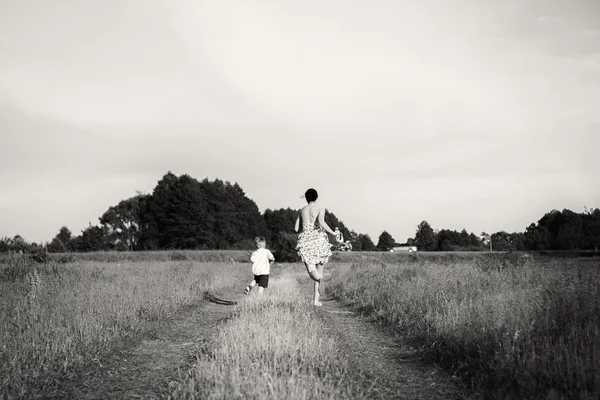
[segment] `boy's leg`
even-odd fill
[[[261,275],[259,279],[259,285],[258,294],[261,295],[263,294],[265,288],[269,287],[268,286],[269,275]]]
[[[250,292],[256,284],[256,279],[253,279],[249,285],[246,288],[244,292],[246,295],[250,293]]]

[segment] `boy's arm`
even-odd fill
[[[275,259],[271,251],[269,249],[268,254],[268,258],[272,263],[273,261],[274,263]]]
[[[254,251],[251,255],[251,262],[256,262],[257,256],[257,251]]]

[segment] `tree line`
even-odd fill
[[[44,248],[49,252],[82,252],[107,250],[132,251],[179,249],[252,249],[254,236],[265,236],[279,261],[292,260],[295,256],[296,235],[293,228],[298,211],[288,208],[275,210],[267,209],[261,214],[255,202],[248,197],[239,185],[219,180],[197,180],[186,174],[179,177],[168,171],[158,183],[151,194],[139,194],[108,208],[100,217],[98,226],[90,224],[76,236],[65,226],[61,227],[55,237],[45,245],[28,242],[19,235],[0,239],[0,251],[34,252]],[[434,230],[426,220],[419,224],[414,237],[400,244],[385,230],[379,237],[376,245],[368,234],[357,233],[349,228],[332,212],[326,213],[326,221],[330,226],[339,228],[345,239],[351,244],[354,251],[387,251],[401,245],[415,245],[419,250],[434,251],[475,251],[488,249],[490,239],[494,250],[597,250],[600,245],[600,209],[586,210],[582,213],[554,210],[544,215],[539,221],[528,226],[523,233],[497,232],[491,235],[469,233],[464,229],[460,232],[446,229]]]
[[[553,210],[547,213],[536,223],[532,223],[522,232],[516,232],[510,233],[502,231],[488,235],[483,231],[479,237],[464,230],[460,232],[444,229],[435,232],[426,220],[418,225],[415,237],[408,240],[407,244],[416,245],[420,250],[435,251],[453,251],[460,250],[467,251],[488,249],[503,251],[597,251],[600,247],[600,209],[586,209],[580,214],[567,209],[561,211]]]

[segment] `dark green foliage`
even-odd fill
[[[293,233],[283,232],[279,232],[275,241],[274,246],[269,246],[274,249],[273,254],[277,262],[296,262],[301,260],[295,248],[297,243],[297,235]]]
[[[81,236],[80,236],[73,240],[73,247],[75,251],[86,252],[106,250],[110,249],[109,248],[109,244],[107,240],[107,235],[106,228],[102,227],[96,226],[89,224],[88,228],[83,230]]]
[[[256,204],[247,197],[239,185],[217,180],[211,182],[207,179],[200,182],[188,175],[177,176],[168,172],[159,183],[153,193],[146,201],[140,221],[141,228],[140,247],[146,249],[231,249],[241,242],[248,243],[248,239],[260,235],[266,235],[267,231],[265,222],[260,213]]]
[[[299,212],[289,208],[285,209],[282,208],[277,210],[266,209],[263,216],[267,230],[267,240],[274,240],[280,232],[295,233],[294,230],[295,222]]]
[[[546,214],[539,220],[537,224],[532,224],[526,229],[523,240],[526,248],[533,250],[598,250],[600,247],[600,209],[587,210],[583,213],[576,213],[570,210],[566,209],[562,211],[554,210]]]
[[[396,241],[395,240],[387,231],[383,231],[383,232],[379,237],[378,243],[376,247],[377,247],[378,250],[383,251],[388,251],[392,249],[395,245]]]
[[[0,239],[0,253],[7,252],[23,253],[27,253],[33,251],[38,245],[34,243],[30,244],[24,238],[19,235],[16,235],[12,238],[7,237]]]
[[[356,238],[352,243],[353,249],[353,251],[375,251],[378,249],[377,248],[368,234],[358,234]]]
[[[68,227],[64,226],[60,228],[58,233],[48,245],[47,247],[48,251],[53,253],[64,252],[68,252],[72,250],[72,238],[73,240],[72,234]]]
[[[136,196],[122,201],[115,206],[110,207],[100,218],[100,223],[106,227],[108,239],[111,247],[116,250],[133,250],[137,248],[139,244],[141,235],[141,225],[142,213],[146,202],[151,196],[140,194]]]
[[[121,251],[179,249],[232,249],[249,250],[254,248],[253,237],[265,236],[272,251],[279,255],[279,261],[294,259],[296,234],[294,226],[298,211],[290,209],[266,210],[262,216],[256,205],[237,183],[233,184],[217,179],[213,181],[206,179],[199,181],[188,175],[177,176],[169,171],[158,183],[151,194],[139,194],[108,208],[99,219],[102,226],[90,226],[75,238],[67,227],[63,226],[47,246],[47,251],[53,253],[111,250]],[[546,214],[536,223],[529,224],[524,233],[497,232],[489,236],[494,251],[597,251],[600,247],[600,209],[591,209],[579,214],[566,209],[562,211],[554,210]],[[406,245],[417,246],[420,251],[479,251],[489,249],[489,244],[472,233],[445,229],[435,232],[426,220],[418,226],[415,238],[407,240]],[[352,231],[333,213],[327,212],[324,219],[332,229],[339,228],[345,241],[350,241],[354,251],[387,251],[397,245],[388,232],[383,232],[376,247],[369,236]],[[16,252],[33,253],[39,248],[46,249],[44,245],[29,243],[19,235],[0,239],[0,253]],[[335,244],[335,239],[330,236],[330,242]]]
[[[299,260],[295,247],[297,243],[297,235],[294,228],[298,212],[289,208],[283,209],[274,210],[266,209],[263,216],[267,229],[267,247],[271,249],[277,262],[294,261]]]
[[[415,243],[418,249],[418,250],[433,251],[437,249],[437,239],[435,233],[427,221],[423,221],[418,225],[415,237]]]

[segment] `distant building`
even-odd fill
[[[390,250],[390,252],[407,252],[412,253],[417,252],[417,247],[415,246],[398,246],[400,247],[395,247]]]

